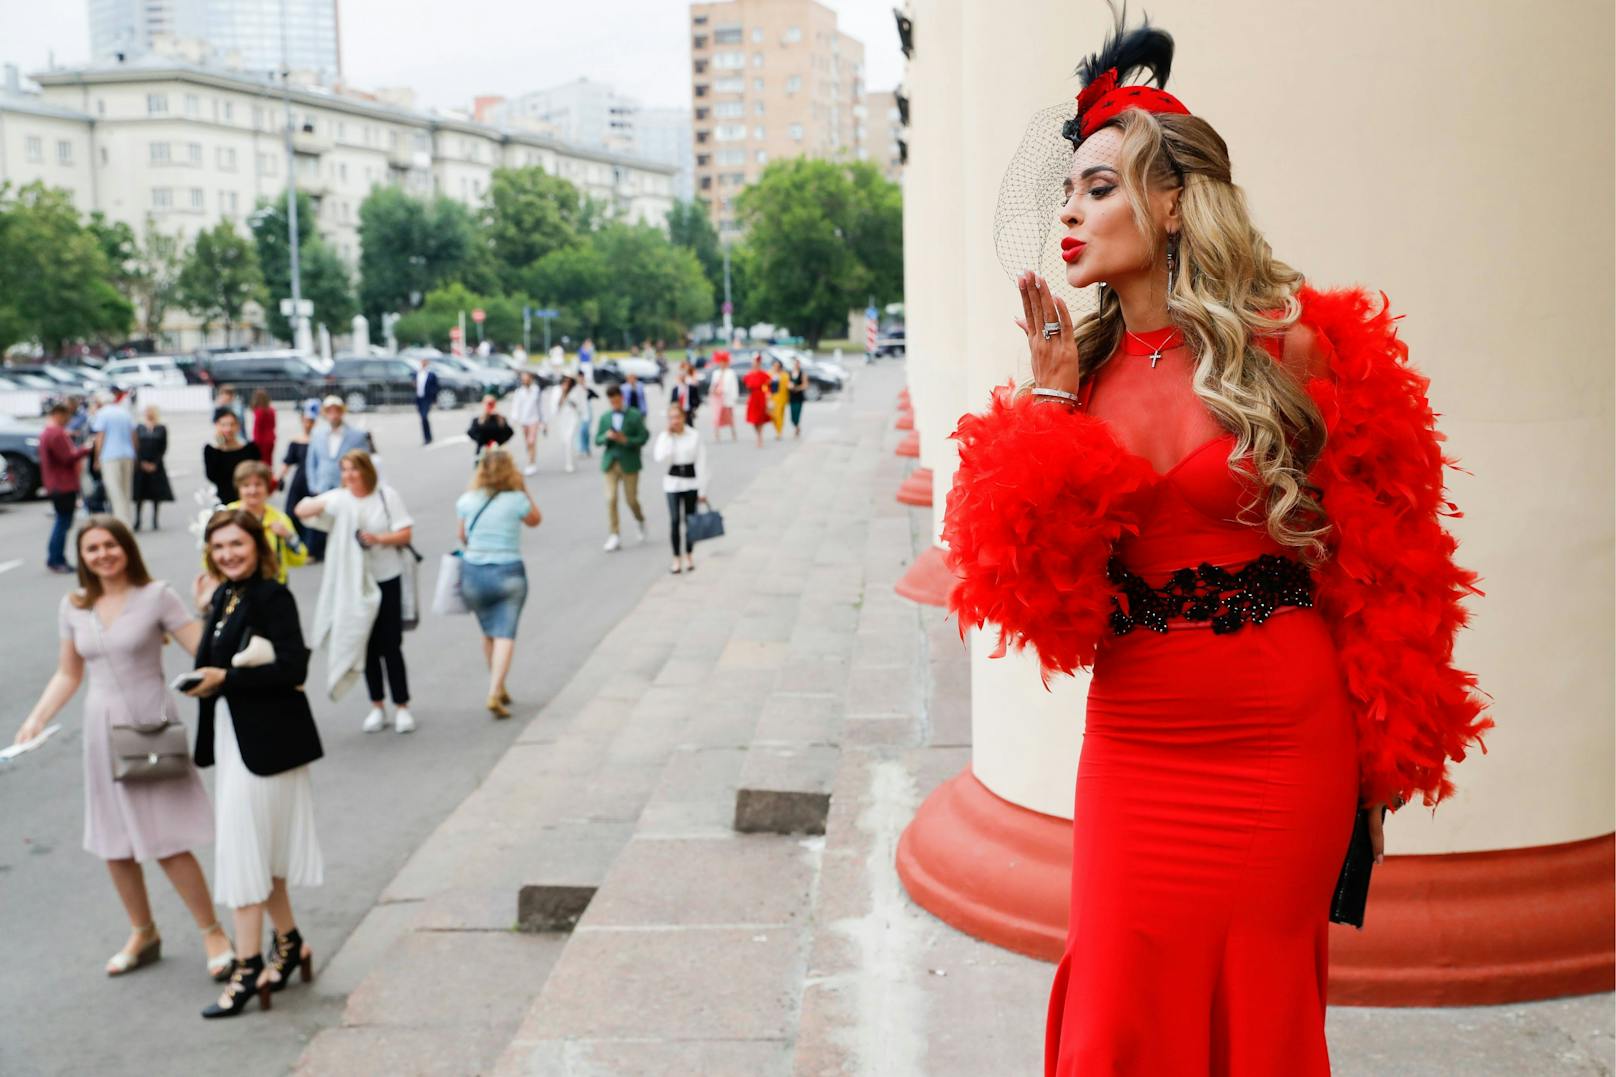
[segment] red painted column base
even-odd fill
[[[898,444],[895,451],[898,456],[918,458],[920,454],[920,444],[918,432],[910,431]]]
[[[946,606],[948,596],[956,580],[947,565],[944,551],[938,546],[930,545],[917,556],[895,586],[895,591],[902,597],[920,604],[941,607]]]
[[[904,479],[895,497],[900,503],[918,507],[929,507],[933,505],[933,474],[930,468],[917,467]]]
[[[908,387],[903,387],[898,394],[898,400],[901,408],[908,409],[911,405],[911,397]]]
[[[899,413],[895,423],[895,428],[899,430],[913,430],[915,426],[913,410],[902,410]]]
[[[1390,857],[1375,869],[1364,931],[1332,924],[1329,1002],[1336,1005],[1447,1006],[1507,1003],[1613,990],[1616,985],[1616,958],[1611,941],[1616,930],[1616,834],[1581,841],[1502,851]],[[1052,962],[1063,950],[1070,889],[1071,823],[1020,807],[993,795],[968,769],[934,790],[903,835],[897,851],[897,873],[913,899],[955,928],[1006,948]]]

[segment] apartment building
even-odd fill
[[[866,137],[861,158],[875,165],[885,177],[895,183],[901,182],[903,155],[899,142],[904,136],[896,90],[866,94]]]
[[[774,158],[803,156],[857,160],[866,140],[863,44],[839,31],[835,12],[814,0],[727,0],[690,5],[695,190],[723,235],[737,231],[733,200]]]
[[[180,65],[167,58],[151,56],[121,64],[40,73],[38,94],[0,93],[0,179],[20,183],[38,179],[70,190],[83,212],[98,210],[143,231],[147,224],[188,238],[222,217],[242,224],[261,201],[285,196],[287,103],[278,84],[249,74]],[[673,202],[675,167],[603,149],[573,146],[541,134],[497,129],[467,120],[404,109],[380,100],[296,86],[290,91],[293,161],[299,187],[315,201],[319,231],[349,264],[357,263],[359,207],[374,186],[389,183],[421,196],[442,194],[473,207],[480,203],[496,167],[538,166],[567,179],[625,219],[662,225]]]

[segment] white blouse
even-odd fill
[[[656,462],[672,464],[694,464],[695,474],[694,478],[668,474],[663,475],[663,488],[665,492],[682,492],[695,490],[702,496],[706,495],[708,475],[704,440],[695,428],[687,426],[681,434],[674,435],[664,429],[659,433],[654,444],[653,455]]]
[[[518,426],[526,426],[535,425],[541,422],[540,401],[540,387],[536,384],[529,386],[520,386],[512,393],[512,422]]]

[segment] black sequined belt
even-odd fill
[[[1193,622],[1208,621],[1214,634],[1233,633],[1248,621],[1261,625],[1278,607],[1312,607],[1314,584],[1307,564],[1275,554],[1264,554],[1233,573],[1204,561],[1197,568],[1179,568],[1158,588],[1125,569],[1114,556],[1107,565],[1107,576],[1120,592],[1112,597],[1111,627],[1116,636],[1126,635],[1139,625],[1161,634],[1168,631],[1168,620],[1175,618]]]
[[[668,474],[671,476],[686,478],[695,478],[695,466],[692,462],[683,464],[676,463],[669,466]]]

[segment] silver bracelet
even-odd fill
[[[1081,405],[1080,397],[1076,394],[1051,388],[1035,387],[1030,391],[1033,396],[1059,400],[1076,405]]]

